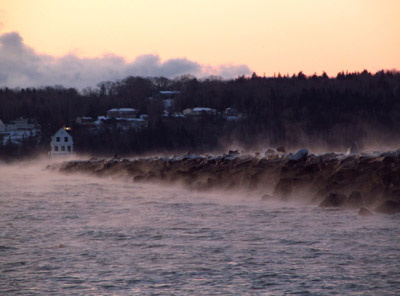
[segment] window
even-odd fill
[[[61,146],[61,151],[65,151],[65,146]]]
[[[58,151],[58,146],[54,146],[54,151]]]
[[[56,137],[56,142],[60,142],[60,137]]]
[[[71,153],[71,146],[69,146],[67,148],[69,153],[70,151]]]
[[[64,142],[68,142],[68,137],[64,137]]]

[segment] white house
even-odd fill
[[[60,128],[51,138],[51,144],[50,142],[51,149],[50,154],[51,156],[62,155],[69,155],[73,154],[73,139],[71,135],[67,132],[68,128],[64,127],[65,128]]]

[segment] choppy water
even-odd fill
[[[243,194],[202,194],[176,189],[84,177],[77,175],[64,176],[30,167],[0,167],[0,295],[275,295],[290,294],[313,295],[400,295],[400,216],[376,215],[368,218],[358,217],[356,212],[320,209],[312,206],[267,203]]]

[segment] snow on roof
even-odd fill
[[[191,110],[194,112],[200,112],[204,111],[207,112],[216,110],[211,108],[205,107],[196,107]]]
[[[135,112],[136,110],[137,109],[129,108],[114,108],[107,111],[120,112]]]
[[[100,125],[101,124],[103,120],[107,120],[109,118],[105,116],[99,116],[98,115],[97,120],[96,119],[93,123],[97,125]]]
[[[72,137],[67,131],[64,127],[60,128],[54,135],[54,136],[59,135],[65,135],[65,134],[70,137],[72,138]]]
[[[139,122],[143,122],[146,121],[142,118],[116,118],[116,120],[125,121],[132,121]]]
[[[158,93],[166,95],[169,94],[177,94],[181,92],[179,91],[161,91]]]
[[[181,117],[185,117],[184,114],[180,113],[172,113],[171,116],[176,118]]]

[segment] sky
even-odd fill
[[[173,77],[186,74],[193,74],[200,78],[211,75],[233,78],[239,75],[250,75],[253,71],[260,75],[272,76],[279,73],[292,75],[301,71],[308,75],[325,71],[332,77],[341,71],[353,72],[367,70],[374,73],[380,70],[400,69],[400,0],[204,0],[200,1],[186,0],[0,0],[0,86],[23,87],[59,84],[77,87],[93,86],[101,81],[122,79],[129,75]]]

